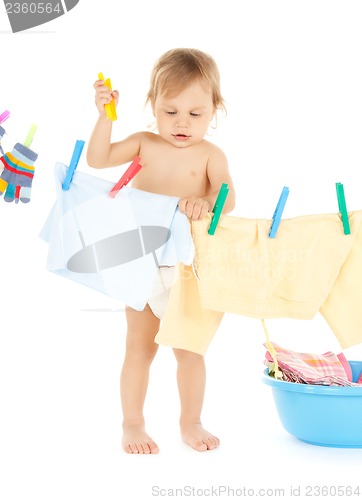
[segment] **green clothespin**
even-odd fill
[[[345,236],[346,235],[350,234],[350,228],[347,209],[346,206],[343,184],[342,184],[338,182],[336,185],[337,196],[338,200],[339,212],[341,216],[342,220],[343,228]]]
[[[30,148],[31,145],[36,131],[37,129],[37,125],[33,124],[32,125],[25,140],[23,145],[26,147]]]
[[[214,235],[219,219],[229,192],[228,184],[224,183],[223,183],[218,194],[213,210],[213,215],[208,232],[209,235]]]

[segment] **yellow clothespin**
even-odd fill
[[[274,376],[278,381],[278,379],[282,380],[283,378],[281,370],[280,371],[279,366],[277,358],[277,353],[270,339],[268,331],[266,327],[265,320],[261,319],[262,324],[266,339],[266,344],[265,344],[271,355],[274,363]]]
[[[112,121],[113,121],[117,120],[117,116],[116,109],[113,98],[110,103],[105,105],[105,110],[108,118]],[[99,73],[98,76],[99,80],[103,80],[104,81],[106,86],[112,91],[112,87],[110,78],[104,79],[103,73]]]

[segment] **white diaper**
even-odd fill
[[[169,299],[170,291],[173,285],[175,276],[175,266],[170,267],[160,267],[156,276],[151,296],[148,303],[154,315],[160,319],[163,317]]]

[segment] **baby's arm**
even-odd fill
[[[206,216],[207,213],[212,211],[221,187],[222,183],[227,183],[229,188],[229,192],[223,209],[223,213],[227,213],[232,211],[235,205],[235,192],[232,180],[229,171],[226,157],[222,150],[215,146],[213,146],[208,162],[206,173],[209,181],[209,192],[202,197],[197,197],[193,196],[180,199],[178,206],[181,212],[185,213],[189,219],[196,220],[201,219]]]
[[[229,192],[222,212],[226,214],[232,211],[235,206],[235,191],[232,179],[229,172],[227,158],[221,149],[215,146],[213,148],[213,154],[210,156],[207,167],[207,174],[210,185],[209,193],[206,198],[212,206],[211,209],[213,208],[221,187],[223,183],[228,184]]]
[[[94,85],[96,91],[95,100],[97,108],[99,112],[99,116],[89,141],[87,151],[87,161],[89,165],[94,168],[105,168],[120,165],[133,160],[135,156],[139,155],[141,133],[133,134],[122,141],[115,143],[111,143],[112,121],[107,117],[104,106],[114,100],[115,105],[118,105],[119,94],[116,90],[111,92],[102,80],[97,80]]]

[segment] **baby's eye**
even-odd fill
[[[169,115],[176,115],[176,112],[174,111],[167,111],[165,112]]]
[[[191,112],[190,115],[194,117],[196,117],[200,116],[200,113],[195,113]]]

